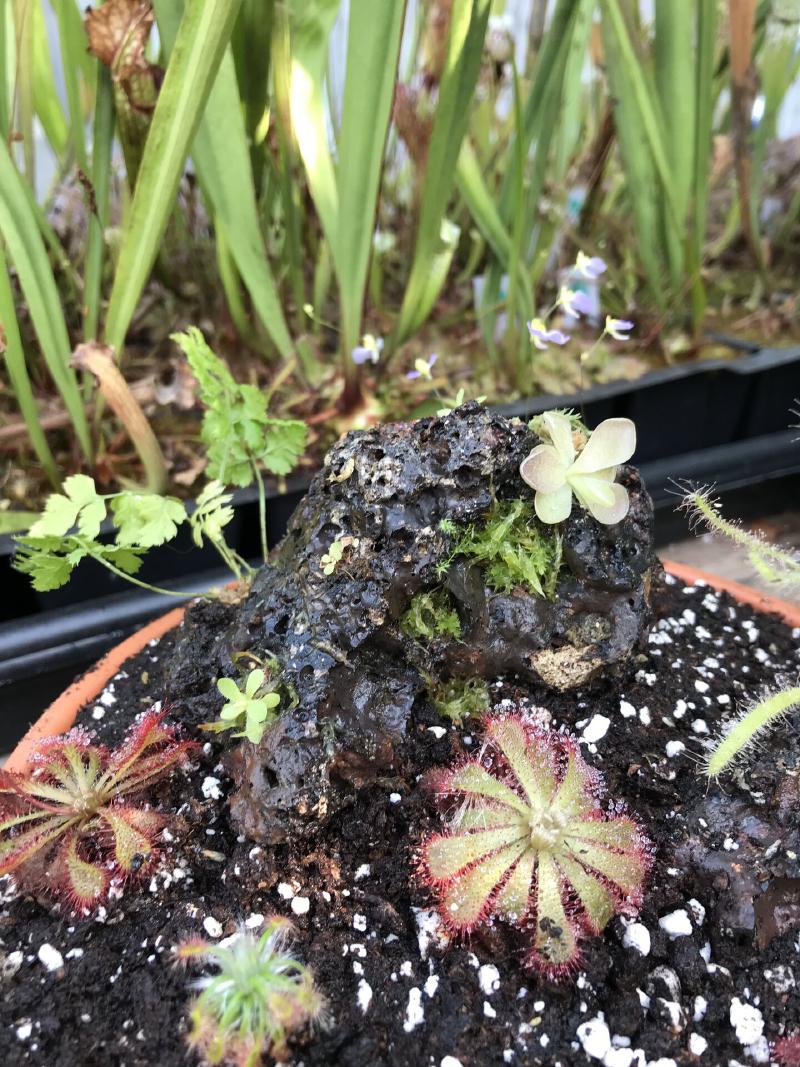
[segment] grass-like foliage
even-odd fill
[[[430,640],[438,636],[460,639],[461,633],[461,623],[458,615],[452,604],[452,599],[447,590],[440,588],[415,594],[401,618],[401,628],[413,637],[423,640]]]
[[[754,568],[764,579],[777,584],[783,583],[793,585],[800,584],[800,560],[796,553],[772,545],[757,533],[745,531],[737,522],[725,519],[722,515],[720,502],[712,497],[712,488],[690,488],[685,494],[679,507],[689,515],[691,528],[703,527],[710,532],[724,537],[745,550]]]
[[[64,736],[41,741],[32,758],[32,771],[24,775],[0,771],[0,874],[11,874],[22,887],[49,892],[77,907],[91,908],[106,898],[111,883],[143,874],[154,856],[154,842],[166,819],[140,801],[143,791],[169,774],[176,765],[184,763],[196,746],[194,742],[177,740],[174,728],[163,724],[163,714],[150,710],[133,726],[121,746],[112,751],[92,743],[90,735],[79,727]]]
[[[711,778],[716,778],[745,756],[765,730],[784,718],[788,712],[800,706],[800,688],[795,687],[767,694],[764,698],[753,704],[729,724],[716,746],[707,757],[704,764],[705,773]]]
[[[457,556],[464,556],[475,561],[483,568],[487,584],[497,592],[509,592],[518,585],[526,586],[534,595],[554,600],[562,559],[562,539],[557,531],[543,532],[537,524],[530,504],[522,499],[508,501],[495,501],[483,525],[469,525],[460,529],[447,519],[439,524],[442,531],[452,536],[453,540],[448,557],[437,568],[443,575]]]
[[[200,991],[191,1009],[191,1030],[188,1043],[210,1064],[231,1064],[237,1067],[257,1067],[266,1053],[280,1060],[287,1053],[287,1040],[295,1032],[324,1018],[325,1002],[316,987],[311,971],[292,956],[287,948],[292,929],[288,920],[272,916],[259,938],[243,930],[227,945],[217,945],[200,940],[187,942],[178,947],[178,957],[184,960],[201,957],[218,968],[216,975],[200,978],[193,985]]]
[[[438,794],[459,804],[444,833],[431,835],[422,848],[420,860],[424,879],[437,891],[442,918],[452,930],[465,934],[498,918],[518,926],[530,939],[525,964],[553,979],[573,971],[580,959],[580,940],[586,933],[599,934],[615,913],[634,914],[640,905],[652,854],[651,845],[637,823],[614,806],[612,814],[601,808],[602,779],[582,759],[574,739],[540,727],[519,714],[485,719],[485,743],[479,757],[433,776],[431,784]]]

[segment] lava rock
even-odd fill
[[[238,787],[230,802],[236,828],[259,842],[277,843],[313,818],[320,820],[349,801],[354,789],[398,771],[411,709],[431,678],[516,676],[529,683],[563,689],[586,685],[600,675],[622,671],[649,628],[649,589],[659,567],[652,549],[652,504],[634,468],[621,467],[618,478],[628,488],[632,506],[623,522],[603,527],[578,505],[561,528],[564,558],[554,601],[543,599],[522,586],[500,594],[487,586],[479,566],[459,556],[443,574],[437,566],[449,558],[453,535],[441,529],[440,522],[480,525],[496,500],[533,499],[519,475],[519,465],[538,440],[525,425],[470,403],[445,416],[350,433],[332,449],[293,518],[285,540],[255,578],[250,593],[213,649],[204,649],[209,693],[220,674],[239,675],[232,656],[245,651],[259,658],[274,656],[298,700],[256,746],[244,744],[230,757],[230,769]],[[438,636],[424,643],[405,632],[400,622],[414,595],[446,585],[462,626],[460,639]],[[347,545],[332,574],[325,575],[320,560],[336,539]],[[188,668],[175,664],[176,677]]]

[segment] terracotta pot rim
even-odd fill
[[[180,624],[184,617],[185,607],[180,607],[152,621],[109,651],[97,664],[70,686],[48,706],[19,742],[6,762],[5,769],[18,772],[24,770],[33,747],[43,738],[63,733],[71,728],[81,707],[97,697],[126,661],[141,652],[150,641],[159,639]],[[683,564],[662,560],[665,570],[670,574],[688,583],[703,582],[713,589],[726,591],[738,600],[760,611],[778,614],[792,627],[800,627],[800,607],[784,600],[761,593],[753,588]]]

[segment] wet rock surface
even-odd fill
[[[283,841],[305,821],[329,815],[355,789],[397,770],[412,708],[424,695],[425,679],[511,677],[565,691],[625,671],[650,622],[649,590],[657,565],[652,548],[652,504],[634,468],[621,468],[619,477],[629,490],[632,505],[623,523],[604,528],[576,504],[562,531],[563,559],[554,600],[535,596],[523,584],[503,593],[491,590],[479,565],[457,556],[444,574],[438,568],[452,548],[452,535],[440,529],[443,519],[459,527],[483,524],[494,502],[533,498],[519,475],[519,464],[538,440],[527,427],[469,403],[446,417],[396,424],[348,435],[331,450],[271,563],[258,573],[247,601],[205,646],[202,662],[186,663],[193,618],[173,660],[170,689],[195,719],[212,718],[218,710],[213,681],[224,673],[236,676],[235,653],[276,657],[298,703],[256,747],[244,745],[231,757],[231,770],[239,789],[230,801],[234,819],[243,833],[262,844]],[[415,594],[445,586],[460,622],[461,635],[419,640],[405,632],[400,621]],[[337,539],[346,542],[341,562],[326,576],[320,561]]]

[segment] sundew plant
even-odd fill
[[[164,715],[151,710],[132,726],[122,745],[113,751],[94,743],[88,733],[78,727],[64,736],[45,739],[35,749],[28,774],[15,774],[0,770],[0,874],[11,874],[23,888],[47,892],[79,908],[93,908],[104,900],[112,883],[141,877],[149,868],[155,853],[154,841],[167,819],[143,801],[143,793],[187,761],[198,745],[177,739],[175,728],[164,724]]]
[[[599,775],[582,760],[575,740],[543,727],[519,714],[487,718],[482,753],[452,770],[435,772],[429,782],[437,797],[452,808],[444,832],[429,836],[419,852],[422,877],[435,893],[444,923],[462,935],[500,919],[520,929],[526,944],[524,964],[554,979],[573,971],[580,961],[580,941],[588,934],[600,934],[614,914],[634,914],[641,904],[653,848],[636,821],[620,812],[618,804],[609,812],[601,806],[602,784]]]
[[[292,929],[289,921],[273,915],[258,938],[244,928],[222,945],[193,939],[177,947],[178,957],[185,961],[200,959],[215,968],[216,973],[197,979],[192,983],[197,995],[190,1010],[191,1029],[187,1041],[210,1065],[233,1064],[237,1067],[259,1067],[265,1054],[280,1060],[287,1055],[289,1038],[304,1027],[324,1022],[326,1004],[315,984],[312,972],[289,952]]]

